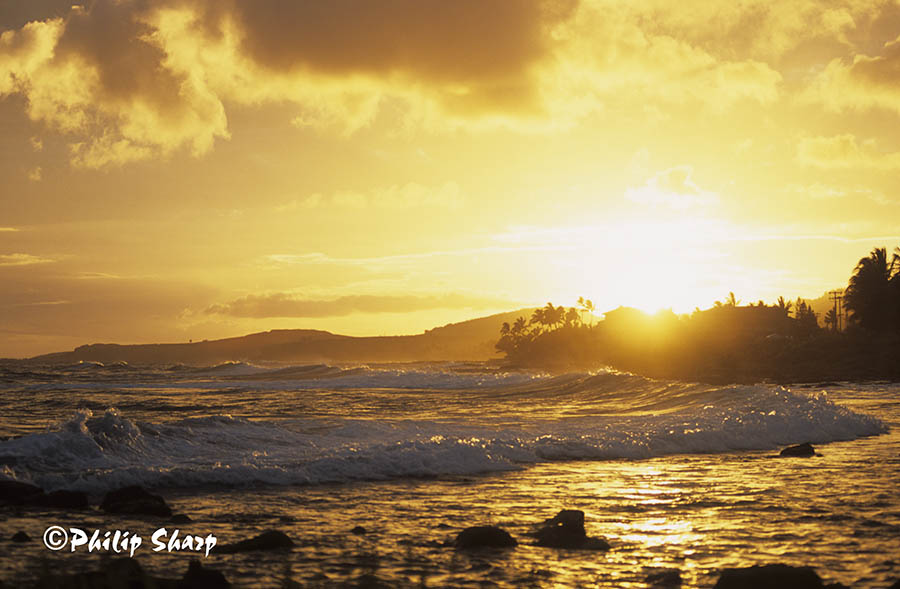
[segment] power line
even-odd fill
[[[835,324],[835,331],[842,331],[842,306],[841,302],[843,297],[843,290],[835,290],[829,291],[828,295],[834,304]]]

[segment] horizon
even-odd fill
[[[529,306],[467,317],[460,320],[431,326],[417,332],[401,333],[366,333],[352,334],[324,328],[293,327],[289,328],[277,327],[259,331],[230,334],[215,338],[193,339],[186,341],[140,341],[136,342],[106,341],[84,342],[66,350],[55,350],[22,357],[8,357],[0,356],[0,360],[28,360],[39,356],[69,353],[83,347],[112,345],[117,346],[172,345],[199,344],[231,339],[240,339],[246,337],[281,331],[312,331],[344,337],[365,338],[412,337],[426,334],[439,329],[514,313],[527,312],[522,317],[529,320],[530,312],[544,305],[531,305]],[[676,312],[672,308],[666,307],[649,310],[623,305],[604,310],[598,310],[580,316],[580,321],[585,324],[591,321],[597,324],[604,322],[607,313],[624,308],[637,310],[649,318],[656,317],[668,311],[683,319],[689,317],[697,312],[709,311],[725,302],[717,300],[711,306],[704,308],[697,307],[687,312]],[[787,298],[788,303],[801,299],[808,303],[822,302],[825,308],[831,308],[832,302],[827,299],[828,291],[816,299]],[[770,307],[778,306],[776,301],[747,301],[737,298],[735,307],[752,307],[761,302]],[[559,306],[578,309],[577,304],[558,305]],[[819,315],[817,319],[821,325],[821,312],[817,311]],[[553,304],[552,300],[544,304]]]
[[[890,124],[900,118],[900,83],[893,74],[900,59],[897,5],[882,2],[713,5],[699,1],[687,12],[653,0],[624,4],[599,0],[545,0],[529,3],[397,2],[392,11],[330,4],[311,16],[306,5],[133,2],[44,0],[0,6],[0,172],[6,182],[0,212],[0,357],[24,358],[100,341],[144,343],[214,339],[278,329],[318,329],[349,335],[400,335],[547,302],[569,306],[581,295],[607,310],[620,306],[685,313],[710,306],[732,291],[746,303],[785,297],[811,299],[845,285],[854,267],[873,248],[898,246],[900,143]]]

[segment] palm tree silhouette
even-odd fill
[[[779,296],[777,303],[778,308],[783,312],[785,316],[790,317],[791,311],[794,304],[790,301],[786,301],[783,296]]]
[[[850,311],[849,317],[865,328],[875,331],[888,331],[896,326],[897,314],[897,286],[900,281],[896,276],[900,267],[900,250],[889,260],[886,248],[874,248],[868,257],[861,259],[855,268],[844,297],[844,307]]]

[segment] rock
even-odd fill
[[[184,514],[176,514],[171,517],[170,522],[174,524],[182,524],[191,523],[193,520],[188,516]]]
[[[355,535],[363,535],[367,534],[367,529],[361,526],[356,526],[350,530],[350,534],[351,533]]]
[[[20,543],[29,542],[31,539],[29,535],[23,531],[18,531],[11,537],[11,541]]]
[[[222,573],[218,571],[204,567],[198,560],[191,560],[187,571],[182,579],[178,582],[177,589],[229,589],[231,586]]]
[[[268,530],[259,535],[252,538],[235,543],[216,546],[213,550],[213,552],[226,554],[240,552],[264,550],[275,550],[289,548],[294,546],[294,542],[285,534],[279,531],[272,530]]]
[[[459,533],[455,539],[454,546],[458,549],[499,548],[508,548],[517,546],[517,541],[507,532],[500,528],[492,526],[477,526],[466,528]]]
[[[825,585],[824,589],[851,589],[851,588],[841,583],[835,582],[837,583],[830,583],[826,585]]]
[[[371,574],[362,574],[356,581],[354,586],[358,589],[391,589],[393,586],[384,582],[376,576]]]
[[[649,574],[644,581],[652,587],[681,587],[683,581],[679,570],[666,570]]]
[[[887,589],[900,589],[900,580],[898,580],[893,584]]]
[[[821,579],[811,567],[794,567],[782,564],[771,564],[768,565],[734,569],[725,569],[713,589],[756,589],[760,588],[773,589],[823,589],[824,586]]]
[[[90,572],[58,575],[49,575],[41,579],[35,586],[39,589],[177,589],[176,581],[152,577],[144,572],[138,562],[132,558],[125,557],[113,560],[107,562],[104,569]]]
[[[780,452],[779,456],[784,457],[808,457],[815,456],[815,448],[809,443],[802,444],[786,447]]]
[[[591,538],[586,535],[584,524],[584,512],[579,510],[562,510],[554,517],[545,521],[543,526],[536,533],[537,545],[547,547],[571,549],[609,550],[610,546],[603,538]]]
[[[20,504],[25,503],[36,497],[43,495],[43,490],[34,485],[17,481],[7,480],[0,480],[0,504]]]
[[[102,510],[111,513],[127,515],[149,515],[163,517],[172,517],[172,511],[162,497],[147,492],[144,488],[135,485],[126,487],[107,493],[100,506]]]
[[[83,492],[60,490],[39,496],[34,500],[34,504],[46,507],[65,509],[87,509],[89,505],[87,494]]]

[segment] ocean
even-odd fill
[[[390,587],[647,587],[650,574],[677,570],[684,587],[711,587],[723,568],[772,563],[813,566],[825,580],[863,588],[885,588],[900,578],[900,384],[830,382],[799,386],[695,384],[655,380],[607,370],[559,375],[501,369],[478,363],[335,366],[261,366],[233,363],[211,367],[102,365],[41,366],[10,361],[0,366],[0,477],[35,484],[48,491],[64,489],[87,492],[96,506],[107,491],[134,484],[147,487],[193,521],[177,525],[149,517],[111,516],[102,510],[0,509],[0,580],[15,588],[51,571],[93,570],[112,555],[102,550],[50,551],[40,539],[49,526],[130,533],[145,539],[134,555],[148,573],[180,578],[192,557],[222,572],[237,587],[336,587],[378,583]],[[231,544],[273,528],[289,535],[296,545],[289,551],[205,555],[189,551],[152,551],[150,535],[162,527]],[[530,533],[562,509],[583,509],[588,535],[605,537],[612,547],[607,553],[537,547]],[[464,553],[449,545],[463,527],[491,524],[507,529],[520,543],[515,549]],[[809,458],[778,458],[781,447],[810,441],[821,455]],[[24,530],[33,541],[12,544],[10,535]]]

